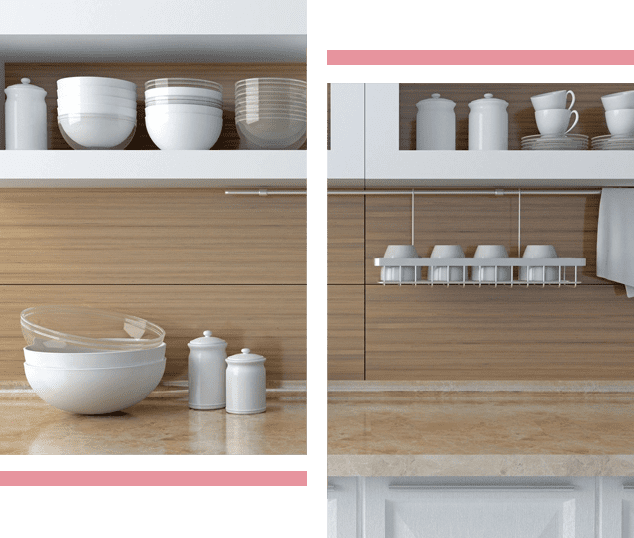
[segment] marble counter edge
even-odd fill
[[[343,392],[570,392],[587,393],[591,392],[610,393],[629,393],[634,392],[634,381],[620,380],[547,381],[515,381],[511,380],[471,381],[328,381],[328,391],[332,393]]]
[[[495,476],[634,476],[634,455],[328,455],[328,476]]]

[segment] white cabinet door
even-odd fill
[[[328,538],[357,538],[357,490],[358,478],[354,477],[345,477],[337,478],[333,477],[328,479]]]
[[[332,83],[330,87],[330,149],[328,153],[328,172],[329,186],[346,186],[363,187],[364,171],[364,139],[365,135],[364,116],[365,111],[364,90],[365,85],[357,83]]]
[[[444,478],[441,483],[428,479],[373,478],[367,480],[365,505],[366,521],[366,538],[594,538],[594,478],[546,479],[516,478],[512,479]]]
[[[597,479],[601,481],[600,492],[601,490],[601,518],[601,531],[600,538],[634,538],[634,477],[604,477]]]

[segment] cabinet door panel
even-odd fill
[[[350,477],[340,478],[328,478],[328,538],[355,538],[357,535],[356,520],[357,481],[360,479]]]
[[[601,518],[601,538],[634,538],[634,478],[630,477],[604,477],[599,479],[602,481]]]

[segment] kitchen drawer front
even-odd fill
[[[351,477],[347,478],[343,477],[329,477],[328,482],[328,538],[355,538],[358,536],[357,523],[357,484],[360,479]]]
[[[473,538],[489,538],[495,536],[512,536],[516,538],[594,538],[594,478],[538,479],[518,479],[490,480],[471,478],[444,479],[440,482],[427,479],[374,478],[368,480],[365,510],[367,538],[408,538],[412,537]]]
[[[630,538],[634,537],[634,477],[606,477],[601,479],[601,538]]]

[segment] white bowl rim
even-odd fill
[[[126,354],[143,352],[147,352],[151,350],[158,349],[167,347],[164,341],[161,344],[153,348],[148,348],[125,350],[118,349],[116,350],[105,350],[93,351],[87,350],[75,353],[71,352],[52,352],[29,349],[34,346],[34,344],[23,348],[24,351],[28,351],[34,353],[56,355],[75,355],[88,354],[92,356],[115,354]]]
[[[151,362],[133,365],[117,367],[93,368],[68,368],[46,367],[32,365],[25,361],[24,365],[37,370],[50,371],[54,371],[58,372],[62,371],[66,372],[77,371],[81,372],[92,371],[122,370],[128,369],[132,369],[162,364],[166,363],[166,358]]]

